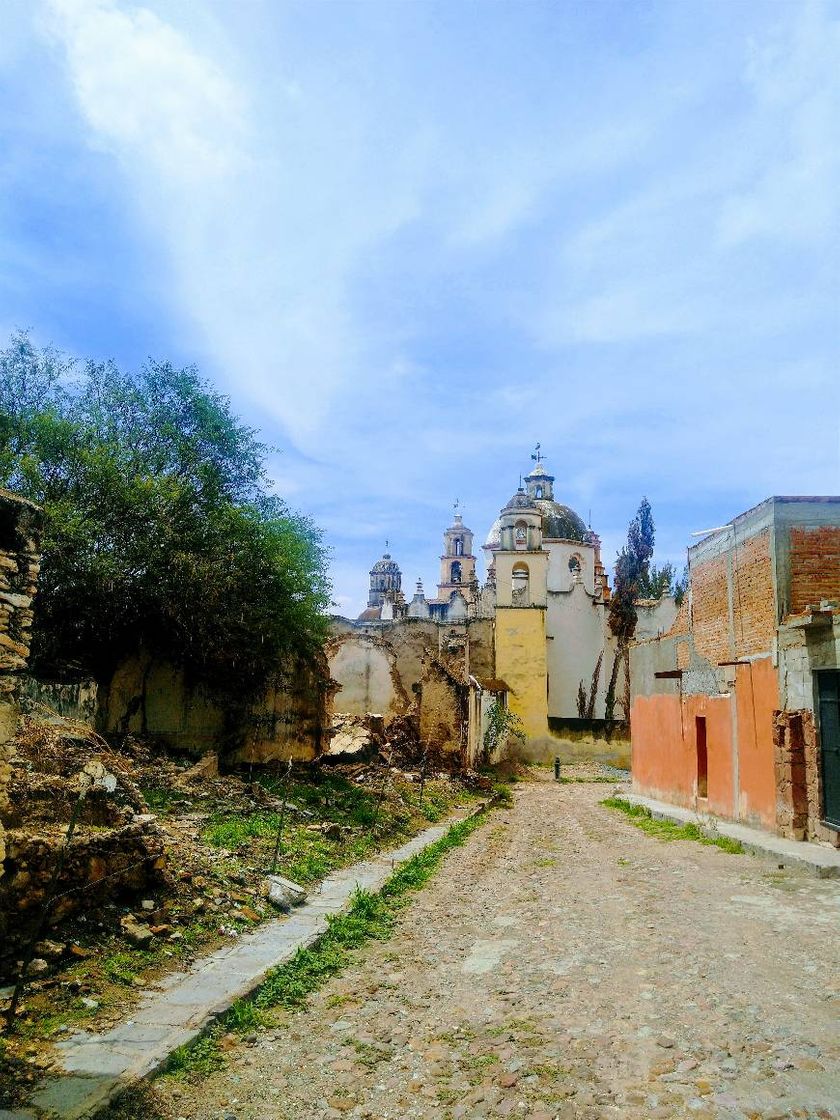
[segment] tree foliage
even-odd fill
[[[615,567],[615,577],[613,593],[610,602],[609,623],[612,633],[621,641],[629,641],[633,635],[638,618],[634,602],[640,598],[650,575],[650,563],[653,553],[655,534],[655,527],[649,500],[643,497],[636,515],[628,528],[627,543],[618,554]]]
[[[324,638],[330,594],[322,536],[307,518],[289,511],[269,490],[264,461],[270,449],[231,412],[228,400],[210,387],[193,368],[177,369],[168,363],[150,361],[137,373],[125,373],[112,363],[76,365],[54,351],[36,348],[25,334],[15,335],[0,356],[0,483],[45,506],[46,521],[41,576],[35,606],[33,656],[43,665],[71,661],[105,678],[122,655],[142,646],[185,667],[196,678],[238,699],[261,687],[271,670],[286,653],[314,654]]]

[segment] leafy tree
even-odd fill
[[[613,719],[617,678],[621,662],[625,667],[625,718],[629,718],[629,648],[638,620],[635,602],[641,595],[641,590],[650,579],[650,563],[653,553],[655,534],[655,527],[649,500],[643,497],[636,515],[628,528],[627,542],[618,555],[615,567],[615,579],[608,618],[610,629],[617,640],[617,648],[605,701],[606,719]]]
[[[39,350],[21,333],[0,356],[0,482],[45,506],[46,521],[41,576],[35,604],[33,656],[42,667],[71,661],[107,679],[121,656],[142,646],[179,664],[231,700],[246,702],[285,654],[315,655],[325,637],[330,594],[322,536],[306,517],[290,512],[278,498],[269,495],[265,461],[269,448],[231,413],[229,402],[203,381],[194,368],[176,369],[168,363],[149,362],[139,373],[125,373],[111,363],[76,365],[51,350]]]

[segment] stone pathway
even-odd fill
[[[292,958],[299,948],[310,945],[325,931],[328,917],[346,909],[357,886],[377,891],[397,866],[443,836],[452,821],[464,816],[461,812],[440,825],[430,827],[399,848],[333,873],[290,918],[274,920],[197,962],[188,972],[169,975],[156,989],[146,993],[130,1019],[102,1035],[79,1031],[56,1046],[64,1074],[50,1077],[34,1092],[30,1103],[38,1112],[68,1120],[90,1115],[132,1083],[158,1069],[174,1049],[189,1041],[236,1001],[256,989],[270,969]],[[9,1116],[26,1120],[35,1114],[27,1110]]]
[[[153,1083],[147,1095],[108,1113],[110,1120],[220,1120],[316,1120],[345,1117],[369,1120],[487,1120],[498,1117],[648,1120],[840,1117],[840,1034],[838,1030],[840,885],[748,855],[736,856],[691,842],[659,842],[598,803],[612,787],[539,782],[517,787],[514,808],[491,816],[404,911],[394,937],[361,950],[357,964],[317,993],[310,1006],[231,1052],[225,1068],[193,1085],[167,1078]]]

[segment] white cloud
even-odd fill
[[[47,0],[44,21],[47,32],[64,47],[76,98],[95,142],[115,154],[131,172],[146,180],[151,173],[162,178],[162,186],[171,181],[192,185],[231,172],[241,160],[245,97],[214,62],[200,55],[189,42],[147,8],[121,8],[111,0]]]
[[[757,237],[805,242],[819,241],[833,227],[836,231],[839,209],[837,183],[840,166],[840,23],[822,3],[807,3],[793,7],[772,34],[749,42],[745,79],[762,119],[753,121],[760,157],[755,161],[749,183],[724,201],[720,216],[719,234],[722,245],[729,246]]]

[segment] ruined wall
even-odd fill
[[[98,723],[104,733],[148,735],[159,739],[170,748],[198,755],[213,750],[223,750],[231,760],[262,762],[289,757],[306,760],[315,757],[322,748],[328,698],[330,693],[326,663],[320,669],[292,659],[278,668],[262,697],[243,712],[233,716],[200,685],[190,683],[181,669],[141,652],[126,659],[116,670],[107,688],[102,690]]]
[[[42,705],[51,709],[65,718],[80,720],[92,726],[96,724],[99,708],[99,685],[92,677],[81,677],[76,679],[48,680],[39,679],[29,674],[22,678],[20,692],[21,698],[31,701],[36,705]]]
[[[382,623],[360,624],[336,617],[331,626],[331,638],[327,648],[330,677],[342,687],[335,694],[333,702],[334,711],[359,715],[372,711],[381,714],[402,714],[408,711],[414,702],[416,687],[422,683],[430,654],[453,656],[460,660],[465,681],[468,674],[487,677],[493,676],[493,624],[491,619],[472,619],[460,624],[438,624],[432,620],[408,619]]]
[[[467,689],[452,672],[448,671],[433,658],[428,665],[420,686],[419,722],[421,739],[433,749],[446,753],[459,753],[466,764],[469,760],[467,724],[469,715],[468,708]]]
[[[8,784],[11,776],[12,742],[17,726],[18,716],[18,692],[21,676],[26,670],[32,621],[32,600],[35,594],[40,561],[40,539],[42,516],[38,507],[4,490],[0,490],[0,876],[2,876],[5,853],[3,814],[8,805]]]

